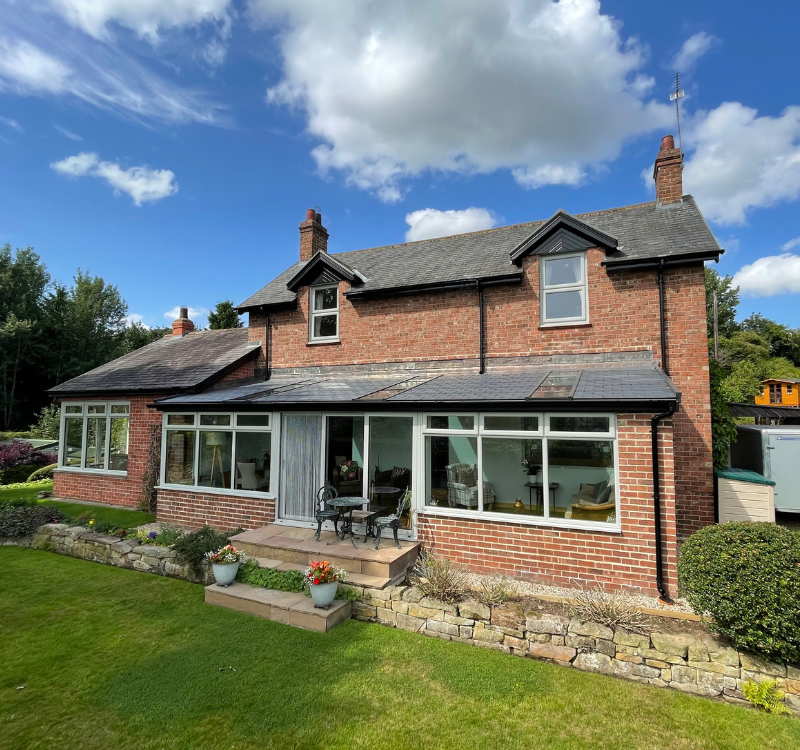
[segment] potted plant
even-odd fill
[[[227,588],[235,579],[239,569],[240,564],[246,560],[246,554],[229,544],[215,551],[205,553],[205,556],[211,564],[216,584]]]
[[[528,476],[528,482],[535,483],[536,477],[541,469],[541,465],[537,461],[536,457],[532,454],[529,454],[523,459],[522,464],[523,469],[525,470]]]
[[[327,561],[312,561],[305,572],[304,577],[309,586],[310,592],[316,608],[329,608],[336,595],[339,582],[343,582],[347,578],[344,570],[332,565]]]

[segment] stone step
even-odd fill
[[[327,610],[314,608],[312,599],[302,594],[277,591],[255,587],[240,583],[234,583],[226,588],[213,584],[205,588],[205,603],[255,615],[274,621],[318,632],[327,632],[351,615],[352,605],[349,601],[335,600]]]
[[[355,586],[377,589],[382,589],[392,584],[392,580],[388,578],[384,578],[356,573],[348,573],[346,583]],[[296,563],[285,562],[279,559],[259,558],[255,558],[261,568],[277,569],[281,571],[292,570],[296,570],[300,572],[305,572],[307,566]]]

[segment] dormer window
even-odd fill
[[[586,253],[580,252],[567,254],[557,254],[550,257],[540,255],[541,297],[541,325],[548,326],[588,322]]]
[[[309,343],[336,342],[339,338],[338,284],[326,284],[328,285],[311,286],[310,291]]]

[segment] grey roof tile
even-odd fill
[[[456,282],[478,278],[486,279],[522,273],[511,261],[511,253],[544,225],[545,220],[465,234],[336,254],[331,256],[366,278],[365,283],[358,287],[358,293],[368,293],[426,284]],[[718,254],[720,248],[692,197],[684,196],[682,202],[662,207],[653,202],[620,208],[575,215],[582,222],[618,240],[619,248],[607,256],[608,263],[661,258],[673,258],[701,253]],[[303,268],[305,263],[298,262],[238,306],[242,309],[264,305],[293,303],[297,296],[286,287],[289,280]]]
[[[248,342],[248,330],[243,328],[214,331],[193,332],[182,337],[168,336],[50,389],[50,394],[59,395],[93,392],[102,393],[125,392],[159,392],[192,388],[204,384],[227,369],[256,355],[260,346],[260,342]]]

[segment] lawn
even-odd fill
[[[0,547],[0,665],[0,749],[153,750],[231,748],[238,750],[372,748],[479,750],[546,748],[704,748],[787,748],[800,746],[800,722],[694,697],[373,625],[347,621],[326,635],[308,632],[203,604],[203,587],[29,549]]]
[[[89,505],[44,499],[39,501],[40,503],[57,507],[69,518],[75,518],[87,514],[97,522],[121,528],[130,528],[155,521],[155,515],[133,510]],[[28,500],[34,499],[42,491],[52,491],[52,484],[42,484],[13,489],[0,486],[0,501],[21,498]]]

